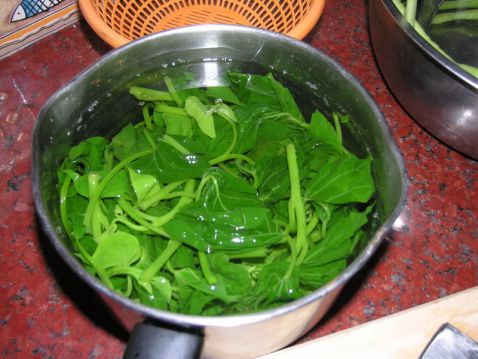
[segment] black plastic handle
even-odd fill
[[[200,358],[203,345],[203,336],[201,333],[189,332],[181,328],[166,328],[161,326],[157,326],[151,323],[140,323],[135,326],[129,338],[123,359],[161,359],[165,358],[178,359],[187,359]]]

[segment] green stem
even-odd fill
[[[245,155],[241,154],[231,153],[232,154],[222,155],[217,157],[210,160],[209,163],[212,166],[217,164],[223,162],[234,159],[237,159],[242,160],[249,163],[249,164],[254,165],[255,163],[251,158]]]
[[[60,213],[61,221],[65,230],[67,234],[70,239],[74,244],[76,250],[80,253],[84,260],[90,264],[92,264],[91,257],[88,253],[83,247],[77,238],[73,235],[68,217],[67,199],[68,193],[69,188],[73,179],[68,174],[62,185],[60,191]]]
[[[114,287],[109,277],[106,272],[103,268],[95,267],[94,267],[98,276],[101,280],[107,287],[113,290],[114,290]]]
[[[306,218],[303,199],[301,193],[301,187],[300,178],[295,148],[294,143],[289,143],[286,147],[286,151],[289,170],[289,174],[291,187],[291,195],[290,199],[294,210],[297,228],[296,233],[296,244],[299,252],[299,256],[297,260],[297,265],[301,263],[308,251],[308,242],[306,236]]]
[[[326,205],[321,202],[318,202],[318,203],[322,208],[327,215],[327,218],[323,219],[321,225],[321,236],[324,237],[327,230],[328,223],[330,219],[331,215],[331,211],[330,210]]]
[[[453,12],[441,13],[443,14],[438,14],[433,18],[432,23],[434,25],[444,24],[444,23],[457,21],[470,20],[478,20],[478,9],[473,9],[475,10],[469,10]]]
[[[334,123],[335,130],[340,144],[342,145],[342,133],[340,121],[339,115],[335,112],[333,112],[332,115]]]
[[[290,249],[291,252],[290,261],[285,277],[286,280],[290,278],[295,268],[297,261],[297,249],[293,242],[291,237],[290,236],[286,236]]]
[[[310,124],[296,118],[289,113],[287,112],[275,112],[270,114],[269,114],[262,117],[262,118],[267,119],[272,119],[284,117],[291,122],[292,122],[300,127],[302,127],[306,129],[310,129]]]
[[[126,266],[116,266],[116,267],[109,269],[106,271],[107,273],[110,277],[118,275],[129,275],[135,277],[133,278],[138,278],[142,274],[142,270],[138,268],[134,267]]]
[[[467,8],[474,8],[478,7],[478,0],[452,0],[450,1],[445,1],[440,5],[439,10],[449,10]]]
[[[130,88],[129,93],[134,96],[137,100],[142,101],[170,101],[168,102],[174,101],[172,97],[168,92],[140,87],[134,86]]]
[[[139,211],[132,206],[127,200],[122,197],[118,198],[118,204],[128,216],[141,225],[149,230],[154,233],[162,236],[169,237],[169,235],[160,228],[152,224],[142,217],[143,212]]]
[[[149,129],[143,128],[143,134],[150,145],[152,149],[153,148],[156,149],[156,143],[151,136],[150,131],[147,130]]]
[[[266,247],[261,247],[253,249],[244,252],[240,252],[236,253],[237,252],[232,252],[228,253],[229,260],[230,259],[239,259],[258,258],[262,258],[266,257],[268,252]]]
[[[469,65],[463,64],[459,64],[463,69],[475,77],[478,78],[478,68]]]
[[[314,214],[307,224],[306,231],[307,235],[308,235],[312,232],[319,222],[319,219],[317,214]]]
[[[221,155],[210,161],[214,162],[217,158],[227,158],[227,157],[232,151],[236,145],[237,141],[237,129],[235,124],[231,119],[224,117],[223,117],[229,124],[231,126],[232,130],[232,140],[229,146],[225,152]]]
[[[406,4],[405,13],[405,17],[408,22],[413,26],[415,25],[416,15],[417,4],[417,0],[407,0]]]
[[[185,104],[179,96],[177,92],[173,82],[169,76],[165,76],[164,78],[164,82],[171,96],[174,100],[178,106],[182,107]]]
[[[233,171],[223,163],[221,162],[222,163],[218,163],[218,167],[222,169],[225,172],[229,174],[234,177],[239,178],[240,178],[238,174],[237,173]]]
[[[139,277],[140,281],[145,282],[149,282],[163,266],[181,245],[181,242],[174,240],[170,240],[166,248],[153,262]]]
[[[192,153],[185,147],[178,142],[172,137],[168,135],[164,135],[161,140],[162,141],[168,144],[174,148],[179,152],[184,155],[187,155]]]
[[[95,204],[92,210],[93,214],[91,218],[91,233],[94,240],[98,243],[100,237],[102,232],[102,219],[103,213],[102,213],[100,204],[101,200],[99,199]],[[100,176],[98,174],[90,172],[88,175],[88,190],[90,194],[95,192],[99,185]]]
[[[132,280],[130,276],[127,276],[126,278],[127,284],[126,291],[123,293],[122,294],[123,296],[130,297],[132,293],[133,289]]]
[[[290,233],[296,233],[297,229],[296,216],[295,212],[294,203],[292,200],[289,200],[288,204],[289,224],[289,229]]]
[[[132,230],[137,232],[144,233],[152,234],[156,234],[158,233],[154,233],[150,230],[144,226],[133,223],[126,218],[124,217],[117,217],[119,218],[115,218],[114,222],[121,223],[123,224]]]
[[[70,224],[68,220],[67,201],[67,196],[69,187],[72,181],[72,179],[69,175],[65,175],[67,176],[62,184],[60,191],[60,215],[62,223],[62,224],[65,230],[70,238],[72,237],[71,232],[72,232]]]
[[[94,240],[95,240],[98,244],[102,233],[102,224],[101,222],[103,215],[101,208],[101,200],[98,200],[93,210],[92,223],[92,236]]]
[[[176,181],[178,182],[173,182],[163,187],[154,195],[152,195],[142,201],[141,206],[140,206],[142,210],[146,210],[154,204],[159,202],[164,199],[169,193],[184,183],[184,181]]]
[[[93,213],[97,203],[98,203],[102,192],[112,178],[125,166],[129,163],[139,158],[152,154],[154,152],[154,148],[149,150],[143,151],[135,154],[129,157],[117,164],[114,168],[110,170],[104,178],[99,184],[92,195],[90,196],[90,200],[87,207],[85,214],[84,220],[84,224],[86,228],[86,233],[91,233],[92,219]]]
[[[182,196],[173,208],[166,214],[160,217],[152,223],[159,228],[171,220],[180,210],[180,209],[193,201],[195,197],[195,190],[194,192],[195,184],[195,179],[190,179],[186,182],[184,190],[188,195]]]
[[[192,194],[188,192],[184,191],[175,191],[177,192],[172,192],[164,196],[163,199],[170,199],[180,197],[190,197],[191,199],[195,199],[195,195],[194,193]]]
[[[154,112],[154,109],[155,105],[151,103],[147,103],[143,108],[142,110],[144,121],[145,124],[147,129],[152,130],[154,129],[153,123],[151,119],[150,112],[149,114],[150,109],[153,109]]]
[[[199,262],[200,266],[205,279],[209,285],[213,285],[217,283],[217,279],[212,272],[210,268],[206,253],[201,251],[198,252]]]
[[[183,109],[178,107],[171,106],[160,104],[156,104],[155,109],[155,111],[160,112],[178,115],[187,116],[188,116],[187,112]]]
[[[205,175],[207,176],[203,176],[195,192],[195,200],[196,202],[199,201],[203,189],[209,180],[215,181],[215,179],[214,177],[210,175]]]

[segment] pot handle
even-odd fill
[[[188,332],[183,329],[168,328],[162,327],[149,323],[138,323],[134,327],[127,344],[123,359],[157,359],[164,358],[187,359],[200,358],[203,344],[203,335],[200,333]]]

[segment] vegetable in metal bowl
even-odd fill
[[[369,3],[370,32],[374,52],[381,71],[392,92],[400,103],[413,119],[434,136],[459,152],[476,159],[478,158],[478,78],[472,75],[476,71],[469,64],[453,62],[420,28],[418,23],[415,29],[404,17],[405,10],[399,0],[374,0]]]
[[[254,312],[275,307],[310,294],[342,272],[366,239],[366,227],[371,228],[376,220],[373,216],[375,186],[371,170],[371,156],[359,158],[344,147],[342,134],[351,119],[346,115],[332,111],[332,122],[316,109],[307,122],[289,90],[270,73],[263,75],[228,72],[225,81],[231,85],[176,90],[195,74],[185,73],[173,78],[165,75],[163,89],[132,87],[129,92],[142,103],[142,121],[126,125],[110,141],[100,136],[91,137],[72,147],[58,172],[60,210],[63,226],[75,248],[75,254],[90,272],[98,277],[109,288],[131,299],[159,309],[195,315],[211,315]]]
[[[39,219],[54,247],[76,274],[98,292],[132,336],[125,354],[127,358],[144,351],[167,353],[170,343],[180,343],[180,351],[210,357],[256,357],[287,345],[309,330],[327,311],[347,281],[362,268],[381,243],[404,204],[406,182],[402,160],[379,109],[358,82],[335,62],[302,42],[275,33],[241,26],[211,25],[178,29],[146,37],[109,53],[54,95],[40,112],[33,136],[33,188]],[[317,246],[327,235],[321,229],[336,228],[328,234],[342,246]],[[240,291],[253,288],[248,300],[234,300]],[[332,182],[317,174],[318,169],[337,174]],[[182,338],[178,341],[161,340],[172,335]],[[346,189],[362,188],[348,195]],[[132,229],[140,231],[144,235],[133,235]],[[320,145],[325,151],[311,151]],[[341,176],[353,168],[351,176]]]

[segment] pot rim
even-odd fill
[[[79,262],[74,257],[60,238],[48,219],[47,212],[43,202],[39,184],[41,176],[39,167],[40,157],[37,151],[32,151],[32,176],[33,194],[37,215],[47,236],[60,256],[73,271],[77,275],[90,286],[106,297],[150,319],[164,321],[174,325],[194,327],[204,327],[208,326],[223,327],[231,327],[259,322],[291,312],[320,299],[330,292],[342,288],[345,283],[361,269],[377,249],[399,215],[405,207],[408,181],[403,159],[383,115],[372,97],[358,81],[337,62],[319,50],[303,42],[284,35],[265,30],[239,25],[214,25],[197,25],[178,28],[146,36],[113,50],[85,69],[78,75],[49,98],[42,108],[37,119],[45,118],[45,113],[58,98],[78,81],[88,73],[117,57],[139,42],[157,41],[162,38],[172,36],[178,33],[194,34],[211,31],[239,33],[259,33],[271,39],[283,41],[319,56],[343,76],[360,94],[370,107],[389,146],[401,175],[401,192],[397,204],[386,220],[379,226],[363,251],[348,266],[340,275],[330,282],[306,296],[275,308],[252,313],[215,316],[204,316],[175,313],[154,308],[133,301],[109,289],[98,279],[89,274]],[[37,148],[39,139],[38,133],[41,121],[37,120],[33,132],[33,148]]]

